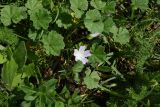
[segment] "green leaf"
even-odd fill
[[[84,11],[76,9],[74,9],[74,13],[75,17],[80,18],[81,18],[81,17],[84,13]]]
[[[40,0],[28,0],[26,4],[24,5],[29,9],[28,12],[30,16],[31,21],[33,21],[33,26],[37,29],[39,30],[40,28],[47,29],[49,27],[49,23],[52,21],[52,17],[50,16],[50,12],[46,9],[44,9],[42,5],[42,1]]]
[[[17,83],[21,81],[14,81],[13,81],[17,75],[17,72],[18,66],[13,58],[11,58],[11,60],[6,62],[3,67],[2,70],[1,76],[3,81],[6,83],[8,88],[11,89],[14,87],[15,86],[19,84],[15,84],[15,82]],[[14,84],[14,86],[12,85]]]
[[[86,0],[81,0],[81,2],[78,1],[80,0],[70,0],[71,8],[75,13],[75,16],[78,18],[80,18],[84,12],[84,11],[88,9],[88,1]]]
[[[27,0],[27,4],[26,2],[25,7],[26,7],[32,11],[35,11],[43,8],[42,3],[42,1],[40,0]]]
[[[113,38],[115,42],[117,42],[121,44],[125,44],[129,42],[130,38],[128,30],[125,28],[120,27],[119,29],[115,26],[113,26],[110,30],[111,33],[113,33]]]
[[[65,8],[61,10],[57,21],[56,20],[56,25],[57,23],[58,27],[62,27],[66,29],[72,26],[72,17],[67,10],[69,10]]]
[[[103,63],[106,59],[106,53],[104,52],[105,48],[103,46],[95,44],[93,44],[91,50],[92,55],[91,55],[89,59],[90,63],[96,64],[96,63],[100,64],[98,63]]]
[[[44,29],[48,29],[49,25],[49,24],[52,20],[52,17],[50,16],[50,12],[47,10],[43,8],[41,9],[39,9],[35,11],[30,11],[32,10],[28,11],[28,12],[30,16],[31,21],[33,21],[33,25],[36,29],[40,30],[39,29],[43,28]]]
[[[88,6],[88,1],[86,0],[81,0],[81,2],[78,1],[80,0],[70,0],[71,8],[71,10],[72,8],[74,12],[74,9],[85,10],[87,10]]]
[[[148,6],[148,4],[149,0],[132,0],[132,5],[133,9],[138,9],[139,8],[143,10],[150,8]]]
[[[20,89],[21,90],[25,93],[29,95],[37,93],[37,91],[33,90],[32,87],[29,87],[27,86],[22,85],[19,87]]]
[[[43,95],[40,96],[40,97],[36,99],[36,102],[35,107],[45,107],[45,103],[43,101]]]
[[[42,39],[43,46],[45,50],[48,55],[53,55],[58,56],[60,53],[63,48],[64,50],[65,45],[63,41],[63,37],[55,31],[51,31],[51,33],[50,31],[48,35],[44,35]]]
[[[22,74],[19,74],[17,72],[13,79],[12,83],[12,87],[16,87],[18,85],[23,83],[22,77],[21,79]]]
[[[14,45],[18,43],[18,39],[17,35],[13,33],[13,31],[7,28],[1,28],[0,31],[0,42],[3,43],[4,43],[8,45]]]
[[[82,62],[78,61],[72,68],[73,73],[74,77],[74,81],[75,80],[78,82],[80,82],[79,76],[79,72],[81,72],[84,67],[84,63],[83,65]]]
[[[160,0],[157,0],[157,4],[160,4]]]
[[[36,32],[32,32],[30,29],[29,32],[28,37],[34,41],[36,40],[37,34]]]
[[[56,101],[55,103],[55,107],[65,107],[63,102],[59,101]]]
[[[19,67],[20,68],[21,68],[25,65],[27,58],[27,52],[26,48],[25,43],[24,41],[21,41],[18,46],[15,50],[13,55],[15,60]]]
[[[21,107],[30,107],[31,106],[31,102],[24,101],[21,103]]]
[[[128,89],[126,90],[130,93],[129,94],[132,98],[133,99],[137,101],[139,101],[143,99],[145,96],[146,98],[147,92],[148,94],[147,87],[146,86],[142,86],[141,89],[142,90],[138,93],[137,94],[133,88]]]
[[[73,67],[72,69],[74,73],[78,73],[81,72],[82,68],[83,70],[84,64],[81,63],[83,62],[78,61]]]
[[[108,14],[115,13],[116,1],[109,1],[111,0],[107,1],[106,5],[103,10],[106,14]]]
[[[30,64],[24,66],[23,71],[24,74],[29,77],[32,76],[34,76],[36,71],[35,68],[35,67],[34,63],[30,63]]]
[[[100,78],[97,72],[97,71],[90,72],[92,71],[88,69],[86,72],[86,77],[84,79],[84,83],[87,87],[89,89],[98,88],[99,86],[99,82]]]
[[[95,9],[102,10],[105,6],[106,4],[107,3],[101,0],[92,0],[91,3],[91,4]]]
[[[0,44],[0,50],[2,51],[6,49],[6,47],[4,47],[4,46]]]
[[[113,23],[113,18],[109,17],[110,18],[106,18],[106,20],[104,22],[104,32],[108,32],[107,33],[110,31],[111,27],[115,25],[114,21]]]
[[[6,62],[7,60],[7,55],[5,55],[1,53],[0,54],[0,64],[2,64]]]
[[[102,18],[100,12],[98,10],[94,9],[95,10],[91,10],[87,11],[85,19],[84,18],[84,23],[86,27],[89,31],[93,33],[100,32],[101,33],[104,29],[104,23],[102,22]]]
[[[27,95],[23,98],[27,101],[31,101],[36,100],[34,99],[38,96],[36,96]]]
[[[21,20],[26,18],[27,16],[26,12],[26,8],[24,7],[18,7],[14,5],[6,5],[1,11],[1,19],[2,23],[6,26],[10,25],[12,22],[17,23],[21,21]]]

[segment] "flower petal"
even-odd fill
[[[77,56],[79,52],[77,49],[74,49],[74,56]]]
[[[86,50],[84,53],[84,57],[88,57],[91,56],[90,50]]]
[[[80,52],[85,51],[86,47],[87,46],[80,46],[79,50]]]
[[[83,64],[86,64],[88,61],[88,59],[86,58],[84,58],[81,60]]]

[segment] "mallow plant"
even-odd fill
[[[160,14],[160,0],[1,0],[0,3],[0,107],[159,107],[160,105],[160,78]]]

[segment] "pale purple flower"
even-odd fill
[[[79,51],[78,49],[74,49],[74,51],[75,61],[79,61],[78,60],[82,62],[84,64],[86,64],[88,61],[87,57],[91,56],[90,50],[86,50],[85,52],[86,46],[80,46]]]
[[[95,37],[99,36],[101,33],[97,32],[89,35],[94,38]]]

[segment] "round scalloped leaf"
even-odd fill
[[[50,55],[58,56],[60,53],[63,48],[64,50],[65,45],[63,39],[63,37],[61,35],[54,31],[51,31],[51,33],[50,31],[48,35],[44,35],[42,39],[43,46],[47,54]]]
[[[115,13],[116,1],[107,1],[107,2],[104,8],[103,7],[103,11],[107,14]]]
[[[115,24],[112,17],[109,17],[105,19],[104,24],[104,32],[109,32],[112,26],[116,25]]]
[[[113,33],[113,37],[114,41],[120,43],[120,44],[124,44],[128,43],[130,39],[129,32],[126,28],[121,28],[123,27],[117,28],[116,26],[112,26],[114,27],[111,27],[110,32]]]
[[[99,82],[100,78],[97,72],[98,71],[94,71],[92,72],[88,69],[86,72],[86,77],[84,79],[84,83],[87,87],[88,89],[92,89],[100,87],[99,86]]]
[[[14,5],[6,5],[1,11],[1,19],[2,23],[6,26],[10,25],[12,22],[17,23],[21,21],[21,20],[26,18],[27,16],[26,12],[26,8],[24,7],[18,7]]]
[[[93,33],[98,32],[102,32],[104,28],[104,23],[102,21],[101,15],[99,11],[95,9],[93,10],[91,10],[87,11],[86,16],[84,20],[84,23],[86,27],[89,31]]]
[[[92,6],[96,9],[101,10],[105,7],[106,3],[106,2],[101,1],[103,0],[92,0],[91,3]]]
[[[30,18],[33,22],[33,26],[37,29],[44,28],[42,29],[47,29],[49,27],[49,23],[52,21],[52,17],[50,16],[50,12],[47,10],[43,8],[41,9],[36,10],[38,11],[29,11],[30,17]]]
[[[31,10],[34,11],[38,9],[39,9],[43,8],[42,3],[42,1],[38,0],[28,0],[26,4],[25,3],[25,7],[26,7]]]
[[[91,50],[92,56],[90,56],[89,60],[91,64],[95,65],[99,65],[97,64],[105,62],[106,58],[106,53],[104,52],[105,48],[105,47],[102,46],[97,44],[93,44]]]
[[[88,6],[88,1],[86,0],[80,0],[82,1],[76,0],[70,0],[71,8],[74,12],[74,9],[87,10]]]
[[[75,16],[78,18],[80,18],[84,12],[84,11],[88,9],[88,1],[86,0],[81,0],[81,2],[78,1],[80,0],[70,0],[71,8],[74,12]]]

